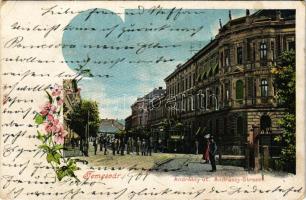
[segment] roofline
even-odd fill
[[[217,42],[218,42],[218,39],[215,38],[212,40],[201,49],[194,55],[189,59],[182,65],[175,69],[171,74],[167,76],[164,80],[165,81],[169,80],[173,75],[180,71],[185,69],[189,64],[194,63],[191,61],[193,61],[197,60],[199,56],[200,56],[204,53],[205,53],[207,49]]]
[[[193,56],[189,59],[183,64],[177,68],[170,74],[164,79],[165,82],[169,80],[171,78],[178,72],[179,72],[187,67],[190,62],[195,60],[200,56],[205,53],[205,52],[213,43],[218,42],[219,39],[215,37],[219,34],[219,33],[215,35],[213,40],[212,40],[201,49]],[[241,18],[251,17],[255,16],[261,13],[265,9],[260,9],[253,13],[248,16],[247,15],[230,20],[224,25],[223,25],[221,29],[233,21],[243,19]]]

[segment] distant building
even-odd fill
[[[137,99],[135,103],[131,106],[132,113],[125,121],[127,129],[127,130],[139,127],[147,127],[148,123],[148,117],[149,112],[148,109],[151,103],[156,99],[165,94],[166,90],[161,87],[157,88],[154,89],[154,90],[142,97],[138,98]]]
[[[132,126],[132,115],[128,116],[125,120],[125,130],[131,130]]]
[[[120,132],[121,131],[125,129],[124,125],[119,122],[118,120],[114,119],[101,119],[100,128],[99,126],[98,134],[107,135],[113,135]]]

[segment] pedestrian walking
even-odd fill
[[[214,140],[213,136],[212,135],[209,139],[210,144],[209,145],[209,157],[211,164],[212,168],[211,172],[215,172],[216,170],[215,156],[217,152],[217,146]]]
[[[150,137],[148,141],[147,150],[147,155],[151,156],[152,155],[152,151],[153,145],[152,137]]]
[[[123,157],[125,148],[125,143],[123,138],[121,138],[120,141],[120,148],[121,154]]]
[[[135,142],[133,136],[131,139],[131,147],[130,151],[131,149],[131,154],[135,153],[134,152],[134,148],[135,144],[134,146]]]
[[[199,151],[198,148],[199,150],[198,146],[199,148],[199,142],[197,138],[195,141],[195,155],[198,155]]]
[[[103,142],[104,151],[104,155],[108,154],[107,153],[107,152],[108,138],[106,137],[104,137]]]
[[[162,140],[160,139],[158,139],[158,151],[161,152],[162,152]]]
[[[93,141],[94,153],[95,156],[97,153],[97,142],[95,138]]]
[[[129,137],[127,141],[127,154],[130,154],[132,147],[132,141],[130,137]]]
[[[146,152],[146,144],[145,139],[143,139],[141,144],[141,148],[142,156],[145,156]]]
[[[99,138],[100,151],[102,151],[103,145],[103,137],[101,135]]]
[[[136,148],[136,154],[139,155],[140,150],[141,146],[141,142],[139,137],[138,136],[137,141],[135,144]]]
[[[209,155],[209,149],[210,143],[208,138],[205,138],[204,146],[205,144],[203,154],[203,160],[205,160],[205,163],[209,163],[210,162]]]
[[[116,142],[116,148],[117,154],[119,154],[120,148],[120,141],[117,137]]]
[[[111,142],[112,152],[114,156],[116,152],[116,143],[115,138],[112,138]]]

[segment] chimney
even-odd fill
[[[250,14],[250,13],[249,9],[246,9],[246,16],[249,16]]]
[[[220,29],[222,28],[222,24],[221,19],[219,19],[219,23]]]
[[[231,11],[230,9],[229,12],[229,20],[232,20]]]

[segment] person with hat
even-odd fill
[[[216,165],[215,156],[217,152],[217,146],[214,140],[213,136],[210,136],[209,141],[209,157],[211,164],[212,168],[211,172],[215,172],[216,170]]]

